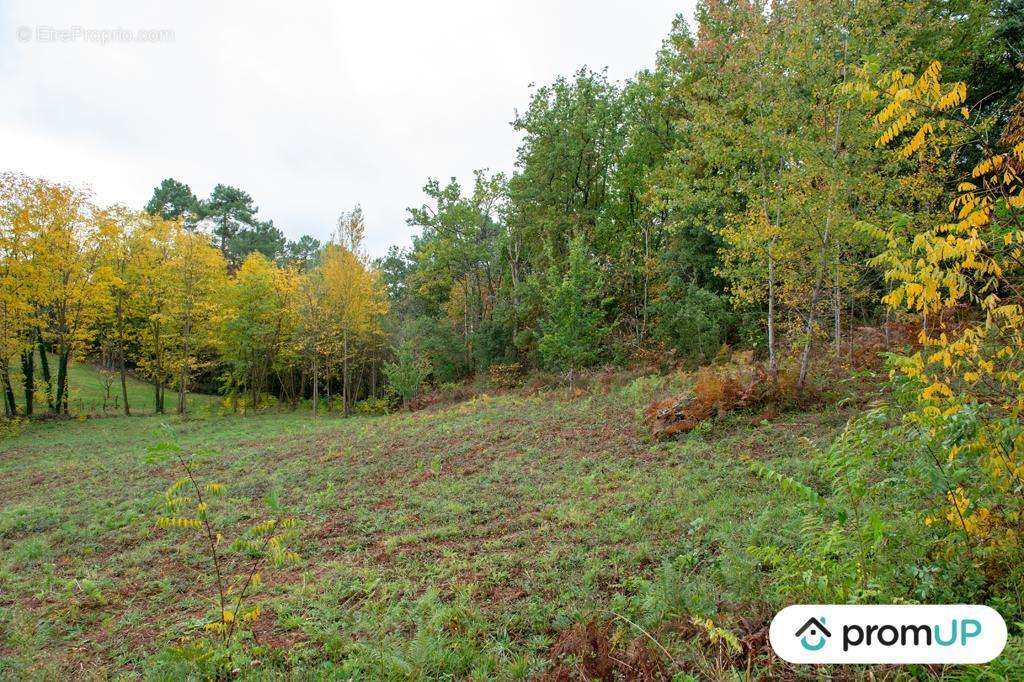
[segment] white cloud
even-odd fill
[[[172,176],[188,183],[202,197],[218,182],[236,185],[253,195],[264,218],[271,218],[292,238],[307,232],[323,239],[332,232],[335,215],[359,202],[367,213],[369,250],[379,256],[391,243],[409,243],[404,208],[422,202],[421,188],[427,177],[470,179],[473,168],[511,171],[518,137],[509,125],[515,109],[527,106],[529,82],[544,83],[584,65],[609,68],[610,77],[621,79],[650,64],[677,11],[692,16],[692,0],[522,2],[296,2],[285,10],[280,3],[186,3],[13,1],[0,8],[0,86],[6,97],[0,112],[0,142],[4,169],[92,186],[99,200],[141,207],[162,178]],[[66,41],[45,42],[45,29],[173,30],[173,39],[160,42],[97,42],[78,35]]]

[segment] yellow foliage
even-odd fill
[[[1017,288],[1024,274],[1020,247],[1024,187],[1016,170],[1024,166],[1024,145],[1004,139],[1004,151],[991,151],[971,169],[972,182],[960,182],[949,208],[954,220],[922,231],[907,241],[891,230],[884,236],[886,247],[872,262],[885,268],[885,276],[893,288],[883,301],[892,308],[922,315],[927,321],[920,336],[923,350],[900,361],[899,371],[920,383],[918,414],[911,416],[939,442],[944,425],[967,405],[983,405],[991,413],[965,441],[948,447],[947,461],[962,460],[964,452],[974,454],[992,483],[987,493],[994,504],[971,498],[961,485],[947,492],[945,521],[979,544],[1000,550],[1018,546],[1019,508],[1014,512],[999,495],[1018,487],[1024,467],[1024,432],[1009,443],[997,424],[1018,423],[1024,418],[1024,381],[1017,365],[1024,352],[1024,293]],[[889,100],[874,119],[879,126],[894,119],[878,136],[878,146],[890,146],[907,126],[907,113],[929,117],[896,154],[906,159],[937,134],[935,121],[964,102],[968,91],[963,83],[940,84],[941,66],[934,62],[907,93],[904,75],[893,72],[872,86]],[[1011,120],[1008,131],[1024,122],[1024,92]],[[957,324],[947,323],[956,309]],[[937,517],[929,516],[924,522],[933,525]]]

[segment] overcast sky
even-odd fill
[[[422,204],[421,188],[428,177],[470,179],[473,168],[512,171],[518,138],[508,122],[528,104],[529,83],[546,83],[583,65],[604,68],[618,81],[651,64],[677,12],[691,18],[693,0],[570,0],[240,3],[75,2],[5,0],[0,8],[0,168],[90,186],[100,202],[142,207],[162,178],[175,176],[204,198],[216,183],[234,184],[252,194],[263,219],[271,219],[292,239],[306,232],[322,239],[331,234],[338,213],[360,203],[367,216],[367,245],[372,255],[382,255],[392,243],[408,245],[412,229],[405,225],[405,207]]]

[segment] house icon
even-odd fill
[[[823,648],[828,638],[831,634],[824,624],[825,618],[814,618],[812,617],[794,634],[801,639],[801,644],[806,650],[813,651],[819,650]],[[817,637],[817,641],[812,640]],[[810,637],[812,641],[808,641]]]

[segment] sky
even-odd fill
[[[332,234],[338,214],[360,204],[367,218],[367,251],[380,257],[391,244],[408,245],[415,230],[405,224],[406,207],[422,205],[426,179],[456,177],[467,185],[475,168],[512,172],[519,136],[509,124],[529,103],[530,83],[542,84],[587,65],[619,81],[650,65],[677,12],[692,18],[693,0],[567,0],[368,2],[189,2],[4,0],[0,14],[0,169],[90,187],[99,203],[143,207],[163,177],[184,181],[203,199],[217,183],[232,184],[252,194],[262,219],[270,219],[292,239],[307,233],[324,240]]]

